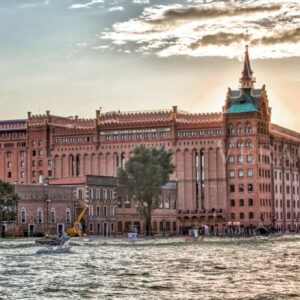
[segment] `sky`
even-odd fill
[[[0,120],[26,118],[27,111],[37,114],[50,110],[52,114],[66,116],[77,115],[94,119],[96,109],[103,111],[131,111],[169,109],[174,105],[188,112],[219,112],[224,104],[228,87],[237,90],[241,74],[245,43],[249,44],[249,53],[258,89],[265,83],[272,112],[272,122],[300,132],[300,120],[298,116],[300,96],[300,0],[246,0],[242,1],[182,0],[175,1],[163,0],[0,0]]]

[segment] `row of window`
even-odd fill
[[[271,160],[269,155],[261,154],[259,154],[258,157],[258,162],[261,163],[270,164],[270,162]]]
[[[13,143],[9,142],[11,143],[7,143],[1,144],[0,142],[0,149],[2,146],[3,144],[3,148],[13,148],[15,147],[15,143]],[[26,142],[17,142],[16,145],[18,147],[26,147]]]
[[[263,183],[261,184],[259,184],[259,191],[262,192],[269,192],[270,194],[271,190],[271,184],[267,184]]]
[[[285,161],[285,165],[288,169],[289,168],[291,164],[293,168],[298,168],[299,166],[299,162],[297,158],[296,159],[292,159],[291,163],[288,159],[286,160]],[[278,159],[278,161],[276,157],[274,160],[275,165],[282,166],[283,166],[283,159],[281,158]]]
[[[56,144],[73,143],[79,143],[88,142],[92,142],[94,141],[94,137],[69,137],[65,138],[56,138],[55,141]]]
[[[155,132],[153,133],[142,133],[132,134],[106,135],[105,137],[106,141],[115,140],[134,140],[153,139],[164,139],[165,137],[165,133],[163,132]]]
[[[229,141],[228,146],[231,149],[236,147],[239,148],[243,148],[245,146],[247,148],[251,148],[253,147],[253,143],[252,140],[248,139],[247,140],[243,141],[245,140],[237,140],[236,142],[234,141]]]
[[[247,156],[246,154],[246,162],[248,163],[252,163],[253,161],[253,156],[252,154],[248,154]],[[244,163],[244,156],[242,155],[237,155],[237,162],[240,164]],[[235,163],[235,157],[234,155],[230,155],[229,158],[229,163],[231,164]]]
[[[245,218],[245,214],[244,212],[240,212],[239,214],[239,218],[240,220],[244,220]],[[254,212],[249,212],[248,215],[248,219],[254,219]],[[236,220],[236,215],[235,213],[231,213],[230,217],[232,221],[233,220]]]
[[[279,220],[283,220],[283,212],[278,213],[277,211],[275,214],[276,215],[276,219]],[[300,214],[299,212],[297,213],[294,212],[293,216],[295,220],[296,219],[297,221],[297,219],[300,220]],[[290,220],[292,216],[292,214],[289,212],[287,212],[286,215],[286,219]]]
[[[259,169],[259,177],[266,178],[271,178],[271,171],[266,169]]]
[[[208,130],[192,131],[185,131],[177,132],[177,137],[189,137],[202,136],[209,135],[207,136],[214,135],[222,135],[222,129],[212,129]]]
[[[267,206],[271,207],[271,199],[260,199],[260,206],[265,206],[263,207]]]
[[[279,177],[279,180],[282,180],[282,172],[280,171],[276,172],[278,171],[275,171],[274,176],[277,181],[278,177]],[[296,173],[296,177],[294,173],[292,175],[292,181],[297,181],[298,183],[299,179],[299,175],[297,174]],[[286,178],[285,176],[286,181],[289,181],[290,179],[290,173],[286,172]],[[278,174],[279,176],[277,176]]]
[[[101,199],[110,200],[114,198],[114,189],[87,189],[84,194],[84,189],[78,189],[77,192],[77,197],[78,199],[82,199],[86,198],[90,200],[97,199]]]
[[[293,186],[292,188],[292,192],[295,196],[296,194],[299,195],[299,187],[297,187]],[[290,194],[291,193],[291,189],[290,186],[286,186],[286,194]],[[279,189],[279,193],[282,194],[283,190],[282,186],[280,184]],[[275,185],[275,193],[278,194],[278,187],[279,186]]]
[[[284,207],[283,206],[283,202],[282,200],[278,201],[278,199],[276,199],[275,204],[276,208],[278,208],[278,204],[280,204],[280,208]],[[298,199],[297,203],[294,199],[293,202],[292,200],[293,208],[296,208],[296,202],[297,204],[297,208],[300,208],[300,202]],[[286,202],[286,207],[289,208],[291,207],[291,202],[292,201],[288,200]]]
[[[38,208],[36,212],[37,213],[34,213],[32,221],[37,224],[41,224],[44,223],[44,211],[42,208]],[[25,208],[22,208],[21,210],[20,221],[22,223],[27,223],[27,212]],[[56,212],[55,208],[51,208],[50,213],[50,220],[49,218],[50,223],[56,223]],[[65,220],[67,224],[71,223],[71,212],[69,208],[67,208],[65,214]]]
[[[241,207],[245,206],[245,202],[244,199],[239,199],[239,203],[238,201],[240,207]],[[230,205],[231,207],[235,207],[236,205],[236,201],[233,199],[230,200]],[[248,199],[248,206],[253,206],[254,204],[254,203],[253,199]]]
[[[236,126],[236,128],[233,124],[229,124],[228,127],[228,134],[252,134],[253,132],[253,130],[250,123],[249,124],[248,122],[243,125],[242,123],[238,123]]]
[[[243,178],[244,176],[245,170],[241,169],[239,169],[238,171],[237,169],[237,174],[239,178]],[[236,170],[229,170],[229,178],[235,178],[236,174]],[[253,171],[252,169],[248,169],[247,172],[247,177],[253,177]]]
[[[93,205],[89,205],[89,216],[91,217],[95,216],[99,217],[104,216],[104,217],[113,216],[115,215],[115,207],[113,206],[96,206],[96,211],[94,215],[94,209]]]
[[[259,217],[262,221],[266,219],[270,219],[271,221],[272,216],[271,212],[261,212],[261,213]],[[240,220],[244,220],[245,218],[245,214],[244,212],[240,212],[239,214],[239,218]],[[248,218],[250,219],[254,219],[254,212],[249,212],[248,214]],[[230,216],[231,220],[235,220],[236,219],[236,215],[237,214],[233,213],[232,212]]]
[[[240,192],[244,192],[245,190],[245,185],[243,184],[238,184],[237,187],[237,191]],[[253,192],[254,190],[253,184],[252,183],[248,183],[250,184],[247,184],[247,191],[249,192]],[[231,184],[230,186],[229,184],[229,192],[234,193],[236,190],[236,186],[235,184]]]

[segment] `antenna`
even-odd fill
[[[246,29],[245,38],[244,37],[246,46],[247,48],[248,44],[248,43],[250,39],[250,37],[248,29]]]

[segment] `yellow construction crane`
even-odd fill
[[[86,187],[81,187],[74,189],[74,195],[75,199],[79,200],[83,200],[85,204],[83,209],[74,222],[73,226],[66,231],[67,235],[70,236],[77,236],[81,237],[86,235],[83,231],[82,225],[81,222],[85,214],[89,207],[89,195],[90,191],[88,186],[84,186]]]
[[[84,234],[82,226],[81,221],[84,215],[88,209],[88,205],[85,205],[85,206],[81,212],[78,216],[76,221],[74,222],[73,227],[70,228],[66,230],[67,235],[72,236],[80,236],[78,237],[86,236],[85,232]]]

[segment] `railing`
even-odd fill
[[[203,214],[215,214],[217,215],[225,213],[223,209],[212,209],[208,210],[204,209],[200,209],[188,210],[190,209],[185,210],[179,209],[178,212],[179,215],[184,215]]]

